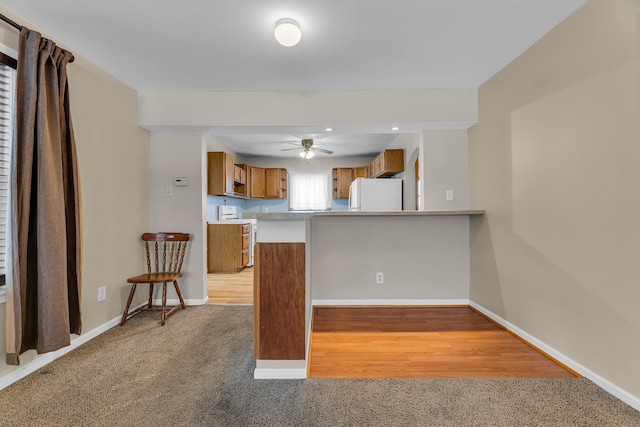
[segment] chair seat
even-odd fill
[[[157,283],[170,282],[175,280],[180,277],[182,277],[182,273],[165,272],[155,273],[144,274],[126,279],[128,283]]]

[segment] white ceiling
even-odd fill
[[[101,1],[55,0],[0,0],[6,6],[77,54],[82,55],[135,89],[142,91],[319,91],[460,88],[477,88],[530,46],[582,4],[585,0],[254,0],[233,1],[213,0],[119,0]],[[278,45],[273,36],[274,23],[284,16],[299,21],[303,32],[302,42],[288,49]],[[226,136],[211,129],[217,138],[242,152],[251,141],[290,138],[295,130],[274,128],[263,134]],[[352,151],[360,155],[355,138]]]

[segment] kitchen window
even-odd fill
[[[7,240],[9,220],[8,216],[9,210],[9,182],[11,163],[11,149],[13,137],[15,120],[15,102],[16,82],[17,54],[10,49],[0,44],[0,303],[5,302],[6,293],[5,289],[6,283],[6,254],[9,247]]]
[[[331,209],[331,171],[326,172],[289,172],[289,210],[296,211],[320,210],[322,211]]]

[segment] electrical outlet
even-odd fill
[[[98,292],[97,301],[100,302],[105,300],[106,298],[106,286],[103,286],[98,288]]]
[[[446,190],[446,200],[448,201],[452,201],[453,199],[453,190]]]
[[[384,282],[384,276],[382,272],[377,272],[376,275],[376,283],[379,284],[383,284]]]

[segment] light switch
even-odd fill
[[[171,186],[167,186],[165,189],[165,197],[172,197],[173,195],[173,187]]]

